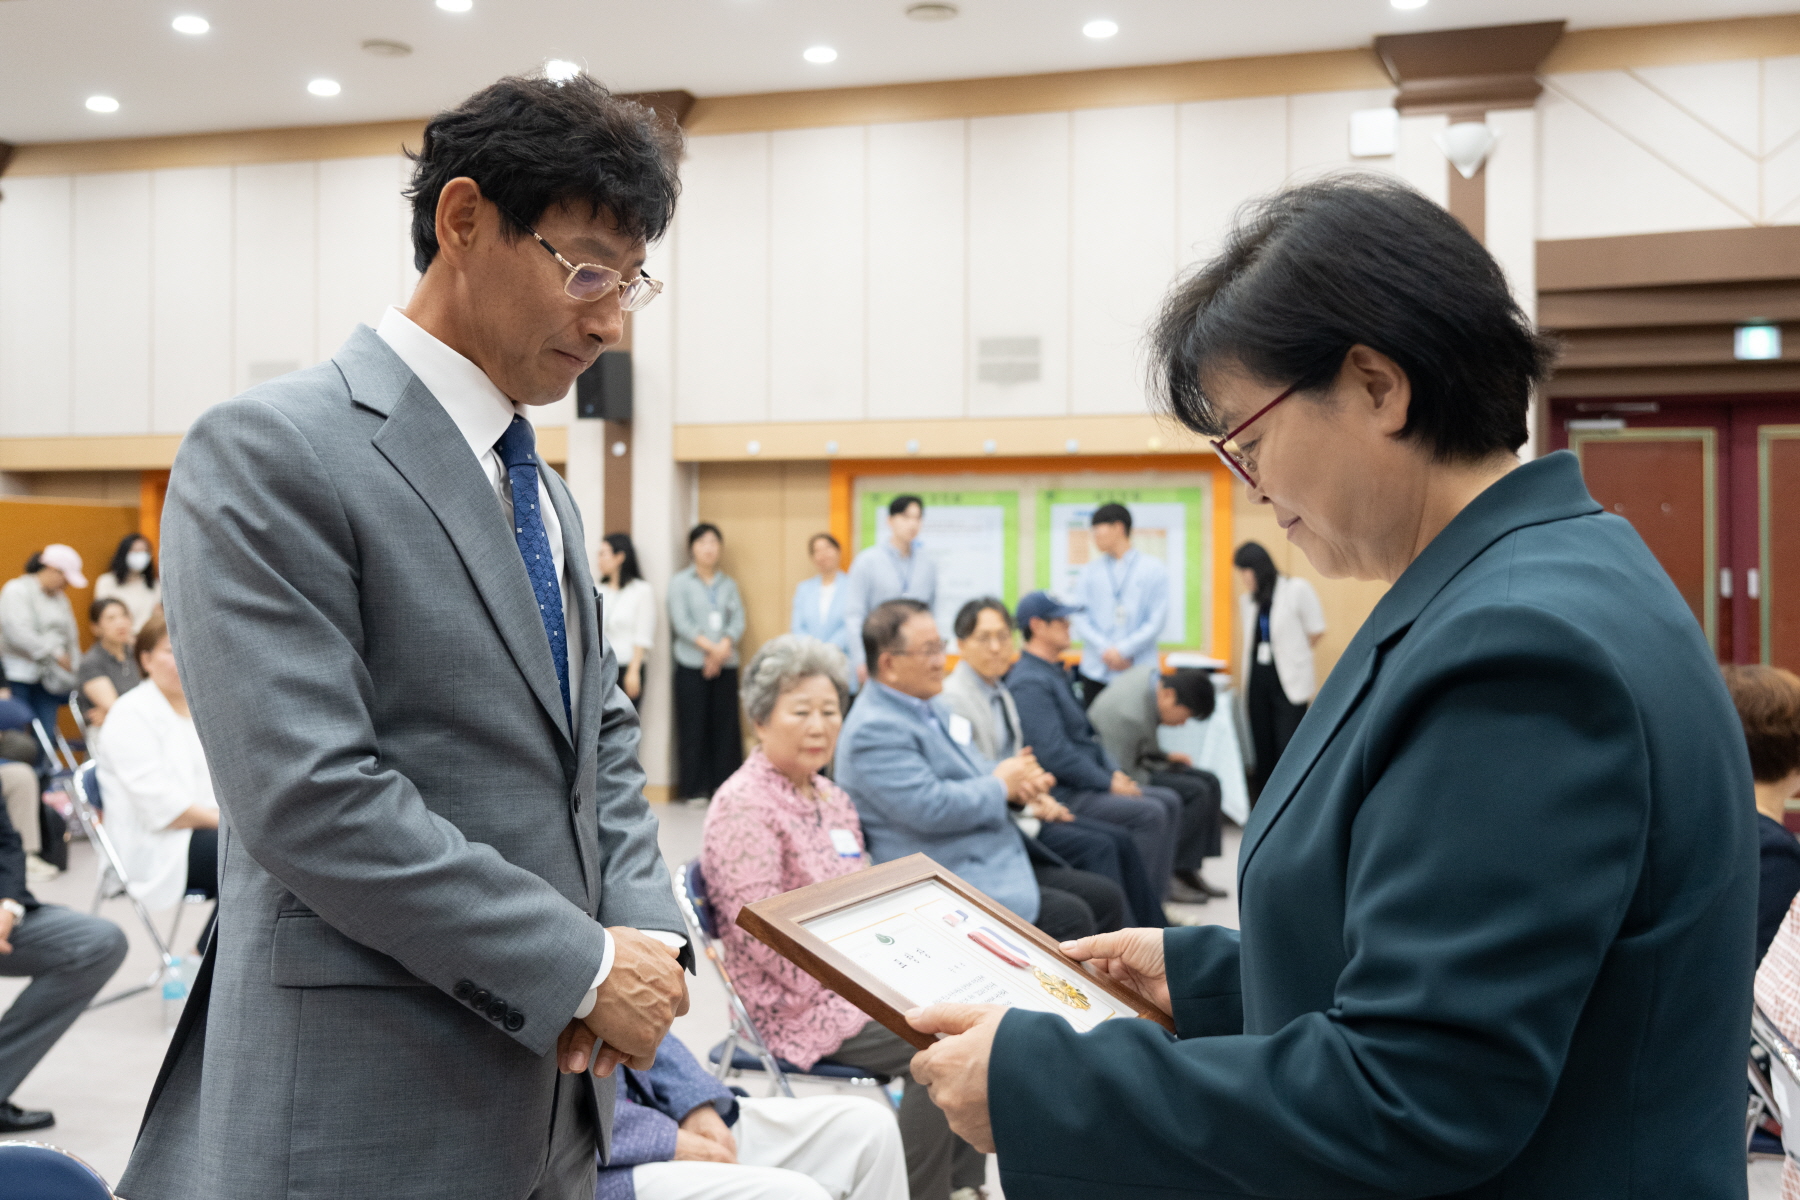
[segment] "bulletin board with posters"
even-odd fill
[[[1211,496],[1210,479],[1200,486],[1179,488],[1114,488],[1056,489],[1043,491],[1036,497],[1038,578],[1045,589],[1065,598],[1077,596],[1080,573],[1097,553],[1092,542],[1091,517],[1105,503],[1123,504],[1132,514],[1132,545],[1138,552],[1161,563],[1167,569],[1169,593],[1167,619],[1157,644],[1165,649],[1210,644],[1208,605],[1210,564],[1205,553]]]
[[[1229,658],[1232,603],[1230,566],[1232,488],[1222,466],[1211,455],[1094,456],[1077,463],[1053,458],[835,461],[831,467],[831,529],[851,554],[887,539],[886,505],[896,494],[918,494],[927,506],[920,539],[940,571],[934,614],[947,637],[957,608],[973,596],[993,594],[1014,606],[1021,595],[1040,588],[1067,595],[1091,548],[1088,519],[1103,502],[1124,502],[1134,513],[1134,546],[1169,567],[1172,592],[1169,623],[1160,642],[1163,648],[1193,650],[1221,659]]]

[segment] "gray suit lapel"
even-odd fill
[[[489,614],[541,705],[572,748],[574,744],[564,711],[549,643],[525,567],[496,495],[455,424],[430,392],[371,330],[361,326],[334,358],[357,403],[387,417],[372,443],[411,485],[446,531],[482,597]]]

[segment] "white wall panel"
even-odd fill
[[[674,257],[679,279],[672,282],[668,300],[675,309],[675,342],[678,367],[674,381],[674,418],[681,423],[717,423],[769,420],[769,134],[754,133],[691,138],[683,168],[683,195],[674,236]]]
[[[151,178],[148,172],[112,172],[75,176],[73,196],[73,398],[71,428],[75,434],[143,434],[150,427],[151,267]]]
[[[1692,118],[1700,122],[1734,144],[1748,156],[1760,152],[1760,120],[1761,64],[1755,59],[1724,62],[1636,68],[1631,75]]]
[[[1492,111],[1486,118],[1499,137],[1485,167],[1485,244],[1505,270],[1515,298],[1529,315],[1535,316],[1536,287],[1535,274],[1536,249],[1535,204],[1538,171],[1537,114],[1531,109]]]
[[[1603,71],[1559,75],[1550,84],[1561,100],[1580,108],[1622,140],[1654,158],[1732,210],[1743,224],[1754,220],[1758,204],[1758,174],[1756,158],[1626,72]],[[1576,164],[1557,160],[1560,167],[1572,167]]]
[[[4,179],[4,200],[0,202],[0,434],[15,436],[61,435],[71,433],[72,343],[72,233],[73,183],[68,175]]]
[[[394,212],[405,205],[395,188],[393,156],[324,160],[318,164],[318,288],[314,362],[332,356],[359,323],[375,326],[388,305],[405,302],[393,269],[402,234]]]
[[[1176,113],[1173,106],[1084,110],[1073,114],[1071,277],[1071,411],[1078,413],[1144,412],[1145,405],[1141,352],[1144,334],[1177,269],[1177,163]]]
[[[402,298],[402,304],[408,301],[421,275],[414,265],[414,253],[411,235],[412,212],[410,203],[404,196],[405,189],[410,185],[413,172],[413,164],[405,157],[393,159],[396,171],[395,194],[400,200],[395,216],[399,227],[397,242],[396,279],[396,294]]]
[[[859,420],[867,418],[865,320],[866,268],[866,128],[861,125],[774,132],[771,137],[769,301],[770,415],[775,420]]]
[[[1762,135],[1761,152],[1768,153],[1783,148],[1800,136],[1800,55],[1762,60]]]
[[[234,384],[237,391],[316,361],[317,229],[316,162],[248,165],[234,168],[236,238],[234,268]]]
[[[1364,109],[1391,106],[1395,92],[1391,88],[1293,95],[1287,98],[1289,112],[1288,169],[1290,177],[1298,179],[1311,178],[1331,171],[1349,168],[1399,173],[1391,159],[1352,159],[1349,153],[1349,120],[1352,112]]]
[[[1538,237],[1547,240],[1745,226],[1749,223],[1742,214],[1650,151],[1552,88],[1539,101],[1540,164]]]
[[[1068,412],[1070,182],[1071,113],[1050,113],[975,119],[969,122],[969,333],[971,350],[970,416],[1017,416],[1058,414]],[[978,352],[984,339],[1037,338],[1041,349],[1040,375],[1036,381],[1007,383],[982,382]]]
[[[1368,160],[1370,169],[1390,173],[1403,180],[1441,206],[1448,207],[1450,165],[1435,137],[1449,126],[1449,119],[1443,115],[1401,117],[1400,124],[1400,148],[1397,154],[1387,159]],[[1365,165],[1363,160],[1351,160],[1356,167]],[[1501,128],[1490,121],[1490,128]]]
[[[159,170],[152,178],[152,286],[151,433],[182,433],[204,409],[233,395],[233,179],[229,166]]]
[[[968,387],[965,274],[967,124],[966,120],[874,125],[868,128],[868,417],[879,420],[965,416]]]
[[[1275,96],[1192,103],[1179,106],[1178,179],[1179,255],[1184,266],[1204,261],[1217,253],[1238,209],[1247,201],[1279,188],[1288,173],[1288,98]]]

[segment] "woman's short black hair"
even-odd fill
[[[115,605],[123,609],[127,607],[122,600],[115,596],[95,600],[90,603],[89,610],[90,624],[97,624],[107,609]]]
[[[1167,411],[1194,431],[1217,437],[1226,431],[1206,388],[1211,375],[1238,369],[1265,383],[1308,393],[1331,385],[1353,345],[1369,346],[1396,361],[1411,381],[1411,398],[1405,435],[1440,461],[1474,461],[1526,442],[1528,397],[1552,365],[1555,344],[1539,335],[1516,303],[1499,264],[1455,217],[1404,183],[1374,175],[1338,175],[1280,191],[1242,210],[1221,254],[1181,280],[1170,293],[1152,333],[1152,388]]]
[[[841,553],[841,545],[836,537],[827,531],[813,534],[808,540],[807,547],[809,556],[819,540],[823,540],[829,543],[833,548]]]
[[[122,583],[128,578],[129,570],[126,560],[132,548],[141,541],[150,546],[149,539],[142,534],[133,532],[124,536],[119,543],[109,565],[108,570],[118,582]],[[156,567],[153,548],[151,561],[143,573],[145,585],[153,588],[156,584]]]
[[[634,581],[643,578],[633,542],[627,533],[615,532],[602,538],[614,554],[620,556],[623,560],[617,571],[618,578],[616,586],[622,589]]]
[[[1259,542],[1247,541],[1238,547],[1233,557],[1233,565],[1238,568],[1251,570],[1256,577],[1255,601],[1259,607],[1271,603],[1278,572],[1271,556]]]
[[[438,251],[434,222],[441,190],[449,181],[464,176],[475,179],[485,197],[499,205],[503,230],[512,238],[528,236],[520,221],[534,225],[547,209],[560,203],[587,204],[592,214],[608,213],[622,234],[652,242],[661,237],[670,222],[679,192],[677,169],[684,141],[678,129],[646,106],[619,98],[585,73],[564,81],[518,76],[504,78],[433,118],[426,126],[411,181],[405,194],[411,202],[415,268],[424,273]]]
[[[722,545],[723,539],[722,531],[715,525],[705,521],[694,526],[690,531],[687,537],[687,545],[690,549],[701,538],[709,534],[715,537]]]

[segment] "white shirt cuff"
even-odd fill
[[[603,959],[592,986],[573,1015],[577,1021],[590,1014],[597,1002],[597,991],[609,975],[615,959],[615,940],[607,932]],[[687,945],[687,939],[682,935],[660,930],[641,930],[644,934],[678,950]]]

